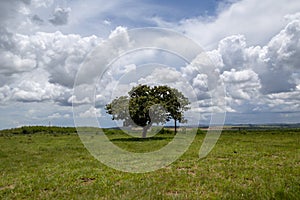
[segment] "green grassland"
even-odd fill
[[[29,128],[17,129],[0,132],[0,199],[300,199],[300,129],[258,130],[224,131],[212,152],[205,159],[199,160],[198,152],[205,135],[201,130],[187,152],[175,162],[164,168],[153,172],[138,174],[125,173],[107,167],[92,157],[84,147],[74,129],[67,128],[63,129],[56,128],[49,129],[40,127],[33,131]],[[154,150],[166,145],[175,136],[169,130],[155,136],[151,139],[134,139],[117,130],[106,130],[107,134],[115,144],[130,151],[143,152]]]

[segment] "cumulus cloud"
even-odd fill
[[[54,16],[49,19],[49,22],[56,26],[63,25],[64,25],[68,24],[68,20],[71,10],[71,8],[65,8],[57,7],[54,11],[53,15]]]
[[[2,103],[9,100],[10,98],[10,94],[11,96],[10,91],[11,90],[10,87],[8,85],[4,85],[4,86],[0,88],[0,99]]]
[[[42,25],[44,22],[44,20],[39,17],[39,16],[35,14],[35,15],[32,16],[31,19],[33,22],[34,23],[38,25]]]
[[[289,70],[300,69],[299,63],[300,59],[299,60],[300,50],[300,40],[299,42],[300,34],[300,17],[299,19],[295,19],[290,22],[281,32],[272,39],[268,45],[269,52],[268,52],[267,56],[271,58],[278,58],[276,60],[272,59],[269,61],[273,63],[274,63],[277,68],[281,66],[284,68],[289,68]]]
[[[147,84],[151,85],[156,84],[171,84],[181,80],[182,75],[179,72],[171,68],[163,67],[165,68],[161,67],[159,68],[155,68],[151,74],[145,77],[142,77],[138,82],[138,83],[143,84]]]
[[[300,45],[299,41],[300,35],[300,20],[293,20],[278,34],[274,37],[272,39],[267,46],[261,48],[261,56],[256,58],[260,61],[256,65],[258,66],[253,66],[254,70],[259,74],[262,84],[262,91],[264,94],[284,92],[290,91],[295,89],[296,85],[295,81],[292,78],[292,74],[299,73],[300,58]]]
[[[230,71],[226,71],[220,76],[223,80],[226,87],[227,94],[230,98],[236,102],[239,102],[239,100],[249,100],[254,99],[259,97],[259,90],[261,86],[260,81],[257,74],[253,71],[248,69],[249,70],[235,71],[234,69]]]
[[[0,73],[4,73],[10,75],[14,73],[15,70],[20,72],[29,70],[33,68],[35,64],[35,60],[34,57],[20,55],[14,54],[18,47],[15,43],[14,33],[12,32],[21,24],[17,24],[17,21],[21,18],[26,15],[27,11],[27,6],[31,1],[23,1],[13,0],[11,1],[0,1],[0,55],[1,59],[0,68]]]
[[[14,34],[7,40],[7,44],[2,46],[7,47],[0,49],[0,54],[2,59],[0,65],[1,80],[0,84],[1,88],[1,93],[0,98],[6,102],[12,101],[27,102],[36,102],[47,101],[69,106],[73,104],[70,102],[71,92],[75,78],[76,73],[80,65],[84,60],[86,56],[100,40],[95,36],[85,38],[78,35],[64,35],[58,31],[54,33],[38,33],[31,35]]]
[[[93,91],[94,88],[89,85],[81,85],[80,88],[77,88],[81,91],[80,93],[76,93],[76,95],[73,95],[68,98],[68,102],[69,104],[73,104],[73,106],[88,104],[91,104],[93,99],[88,95],[87,94],[92,92],[89,91]]]
[[[37,8],[42,7],[47,7],[51,5],[51,3],[52,5],[54,0],[30,0],[32,5]]]
[[[231,36],[224,39],[220,41],[218,46],[218,50],[221,56],[222,62],[223,60],[222,66],[224,66],[223,71],[228,70],[226,71],[233,69],[239,69],[244,68],[246,58],[245,58],[246,40],[244,36],[242,35],[234,35],[236,36]]]
[[[9,75],[20,72],[29,71],[30,71],[36,67],[36,63],[37,64],[34,56],[27,58],[23,58],[19,55],[16,55],[9,51],[2,51],[0,49],[1,64],[0,73]]]
[[[107,19],[103,21],[103,24],[107,25],[111,25],[111,21]]]
[[[256,111],[262,107],[269,108],[273,107],[284,101],[278,99],[282,94],[295,98],[295,92],[299,83],[300,49],[299,43],[300,39],[300,22],[297,14],[290,17],[291,21],[265,45],[259,46],[250,46],[246,43],[247,39],[244,35],[235,35],[224,38],[219,42],[218,49],[207,52],[214,63],[220,70],[220,76],[226,85],[227,93],[227,100],[230,105],[234,107],[238,105],[241,106],[236,110],[242,110],[246,107],[251,108]],[[284,103],[281,105],[288,109],[287,104]]]
[[[56,84],[52,84],[48,82],[48,73],[44,70],[38,69],[31,72],[26,73],[18,77],[16,81],[10,85],[6,85],[2,87],[2,91],[4,88],[5,94],[4,92],[5,96],[11,98],[8,100],[12,100],[22,102],[37,102],[46,101],[59,102],[64,94],[70,93],[70,91],[62,86]]]
[[[179,84],[175,87],[183,89],[181,81],[178,81],[179,77],[183,77],[189,80],[189,83],[195,91],[199,100],[198,102],[203,111],[211,111],[220,109],[218,105],[223,105],[220,101],[210,102],[211,94],[212,90],[222,82],[226,85],[227,93],[226,101],[228,105],[225,110],[232,112],[235,111],[248,111],[246,112],[257,111],[263,105],[267,107],[273,107],[271,101],[276,102],[276,94],[284,93],[288,95],[294,96],[292,92],[296,90],[296,87],[299,82],[299,45],[299,22],[297,17],[292,17],[284,28],[280,31],[264,45],[258,46],[252,46],[247,43],[247,37],[244,35],[232,35],[221,40],[218,45],[218,48],[206,53],[211,59],[210,61],[206,55],[200,55],[190,64],[180,69],[180,73],[174,73],[166,69],[162,68],[155,70],[151,74],[139,79],[139,83],[146,83],[153,82],[158,83],[162,80],[166,82],[175,82],[175,78]],[[112,78],[104,85],[111,88],[108,90],[113,90],[116,85],[116,79]],[[108,101],[104,94],[102,93],[96,97],[103,102]],[[115,72],[126,73],[130,73],[117,68],[116,67]],[[212,67],[212,63],[216,64],[216,68]],[[109,86],[109,82],[114,83]],[[108,88],[103,88],[102,92]],[[271,99],[269,95],[274,95]],[[123,39],[120,42],[122,45]]]
[[[6,49],[5,56],[3,56],[7,61],[2,63],[2,69],[9,72],[7,68],[9,67],[11,73],[21,71],[29,71],[38,66],[47,70],[50,74],[50,82],[59,84],[68,87],[72,87],[76,73],[80,65],[84,60],[86,56],[98,43],[101,40],[95,36],[86,37],[82,37],[78,35],[71,34],[69,35],[65,35],[60,32],[50,33],[45,33],[39,32],[31,36],[26,35],[16,34],[13,36],[12,43],[16,48]]]
[[[73,87],[74,79],[80,64],[83,62],[87,54],[98,44],[100,40],[95,36],[86,37],[82,37],[78,35],[71,34],[69,35],[65,35],[60,32],[53,33],[38,33],[30,37],[30,43],[34,45],[35,47],[41,49],[38,53],[40,60],[39,65],[45,68],[49,71],[50,75],[50,83],[57,83],[70,88]]]
[[[94,118],[96,115],[96,117],[100,117],[102,116],[101,114],[101,110],[93,107],[90,107],[89,109],[79,114],[79,117],[84,118]]]
[[[77,106],[89,104],[96,98],[96,108],[102,107],[116,96],[124,95],[133,86],[139,83],[154,83],[169,84],[184,92],[190,86],[196,94],[199,101],[195,102],[194,111],[203,112],[218,111],[223,102],[211,101],[210,94],[216,91],[217,86],[223,82],[226,87],[226,110],[232,112],[262,112],[266,111],[279,112],[288,112],[299,111],[300,77],[300,14],[295,12],[300,9],[298,1],[292,0],[287,3],[283,0],[275,1],[267,0],[262,3],[257,0],[248,0],[238,1],[220,12],[217,17],[205,22],[203,18],[185,19],[178,24],[169,23],[211,50],[205,54],[210,57],[201,54],[191,63],[186,66],[178,65],[177,71],[162,67],[157,68],[150,73],[141,73],[138,68],[145,61],[155,61],[158,57],[161,64],[168,64],[168,61],[173,60],[173,64],[178,62],[171,57],[167,57],[160,53],[141,51],[132,56],[126,56],[105,72],[105,77],[95,83],[104,65],[108,62],[110,58],[118,56],[131,46],[143,42],[153,46],[160,45],[166,48],[176,46],[183,43],[177,38],[166,38],[148,42],[146,34],[141,38],[130,38],[126,27],[117,27],[108,38],[114,39],[107,48],[98,47],[101,58],[83,72],[81,77],[80,96],[72,96],[72,89],[78,68],[86,58],[90,51],[100,44],[108,44],[97,36],[84,37],[77,34],[64,34],[58,31],[36,32],[32,33],[21,31],[20,27],[34,26],[48,23],[56,26],[69,24],[71,9],[61,6],[56,8],[48,21],[46,15],[35,13],[28,8],[45,8],[52,4],[52,0],[22,0],[0,1],[0,96],[1,104],[16,102],[45,102],[62,106]],[[82,112],[81,117],[92,117],[99,111],[95,108],[91,108]],[[49,118],[62,118],[66,117],[63,112],[54,112]],[[98,84],[96,90],[95,97],[88,96],[96,88],[90,87],[90,83]],[[110,10],[115,3],[111,3],[103,10]],[[127,80],[129,75],[135,74],[132,81]],[[77,17],[90,11],[79,13],[74,13]],[[188,48],[183,45],[179,47],[184,51]],[[93,14],[98,13],[98,9],[94,8]],[[107,18],[101,18],[100,23]],[[103,22],[109,25],[110,21]]]
[[[211,97],[209,93],[208,80],[208,74],[199,74],[193,79],[192,84],[192,86],[196,92],[197,96],[200,100],[209,99]]]
[[[277,33],[285,26],[286,22],[284,17],[289,14],[297,13],[300,9],[300,5],[297,0],[291,0],[287,2],[286,0],[279,0],[275,2],[272,0],[265,0],[263,3],[258,0],[245,0],[241,1],[238,1],[232,4],[229,8],[227,7],[223,10],[213,19],[209,21],[203,19],[203,17],[190,19],[185,19],[180,22],[178,26],[178,30],[183,32],[197,41],[206,48],[212,49],[216,47],[219,41],[226,37],[239,34],[244,35],[248,40],[250,45],[263,45],[267,43],[271,37],[272,37]],[[177,27],[173,23],[170,27]]]
[[[56,112],[57,113],[53,113],[53,114],[47,117],[50,119],[57,119],[66,118],[70,118],[71,115],[69,114],[63,114]]]

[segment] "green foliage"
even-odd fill
[[[107,135],[111,135],[120,134],[118,135],[123,134],[123,131],[118,129],[102,129],[103,132]]]
[[[174,134],[174,132],[168,129],[164,128],[162,128],[159,132],[159,134]]]
[[[48,127],[44,126],[25,126],[23,127],[10,129],[2,130],[0,131],[0,135],[17,134],[34,134],[38,133],[55,134],[68,134],[75,133],[77,132],[75,127],[60,127],[52,126]]]
[[[162,124],[173,119],[183,123],[187,121],[184,118],[184,111],[187,111],[189,109],[188,105],[190,104],[189,100],[180,92],[176,89],[165,86],[156,86],[152,87],[145,85],[140,85],[136,87],[133,87],[129,93],[128,92],[129,96],[122,96],[115,99],[111,103],[107,104],[105,108],[108,114],[112,115],[112,120],[124,120],[123,125],[126,126],[140,126],[144,127],[143,136],[145,136],[147,130],[154,124]]]
[[[197,134],[204,134],[204,130],[203,132],[199,127],[197,130]]]

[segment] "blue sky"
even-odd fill
[[[157,11],[154,11],[153,14],[159,16],[165,20],[168,21],[178,21],[187,18],[189,18],[201,16],[213,16],[217,14],[216,12],[219,6],[220,1],[213,0],[211,1],[202,1],[192,0],[182,1],[178,0],[174,1],[166,0],[147,0],[149,1],[144,1],[150,4],[155,4],[165,8],[166,9],[170,11],[165,13]]]
[[[208,106],[209,99],[203,98],[203,90],[208,81],[206,73],[193,71],[193,66],[202,61],[196,57],[190,65],[180,65],[172,55],[167,56],[160,52],[143,51],[119,61],[120,65],[113,66],[100,83],[100,91],[97,95],[95,108],[87,106],[88,98],[80,102],[72,92],[76,74],[90,52],[118,34],[127,35],[130,29],[148,27],[167,28],[193,40],[204,50],[214,64],[220,81],[224,82],[226,89],[226,123],[299,123],[300,112],[300,3],[296,0],[266,0],[262,2],[257,0],[195,1],[184,1],[150,0],[138,1],[70,0],[59,1],[55,0],[10,0],[12,1],[0,1],[0,129],[26,125],[48,125],[50,120],[53,125],[74,126],[72,101],[79,110],[78,116],[86,124],[94,115],[107,126],[113,125],[102,106],[110,100],[112,90],[116,89],[115,93],[120,95],[119,90],[125,94],[132,85],[147,81],[153,83],[170,79],[170,75],[191,79],[190,85],[199,98],[197,103],[199,107],[187,114],[191,118],[196,114],[201,114],[200,123],[209,123],[210,113],[219,109],[217,104]],[[135,82],[128,86],[118,84],[118,79],[138,69],[138,64],[154,60],[175,67],[176,73],[167,68],[155,70],[144,77],[134,78]],[[116,45],[121,49],[132,42],[123,36]],[[175,87],[184,88],[179,81]],[[179,41],[173,41],[178,43],[178,49],[183,45]],[[90,88],[83,88],[86,92]]]

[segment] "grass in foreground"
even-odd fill
[[[194,142],[186,153],[178,160],[169,166],[154,172],[139,174],[133,174],[117,171],[107,167],[92,157],[85,148],[76,134],[65,135],[57,134],[39,134],[17,135],[6,134],[0,137],[0,199],[299,199],[300,195],[300,131],[295,130],[277,131],[249,131],[242,134],[232,131],[225,131],[215,147],[208,157],[202,160],[198,160],[198,152],[205,134],[197,135]],[[133,140],[121,134],[117,133],[109,135],[114,142],[122,148],[143,151],[154,149],[166,144],[172,139],[173,134],[164,134],[157,136],[161,139],[147,140]]]

